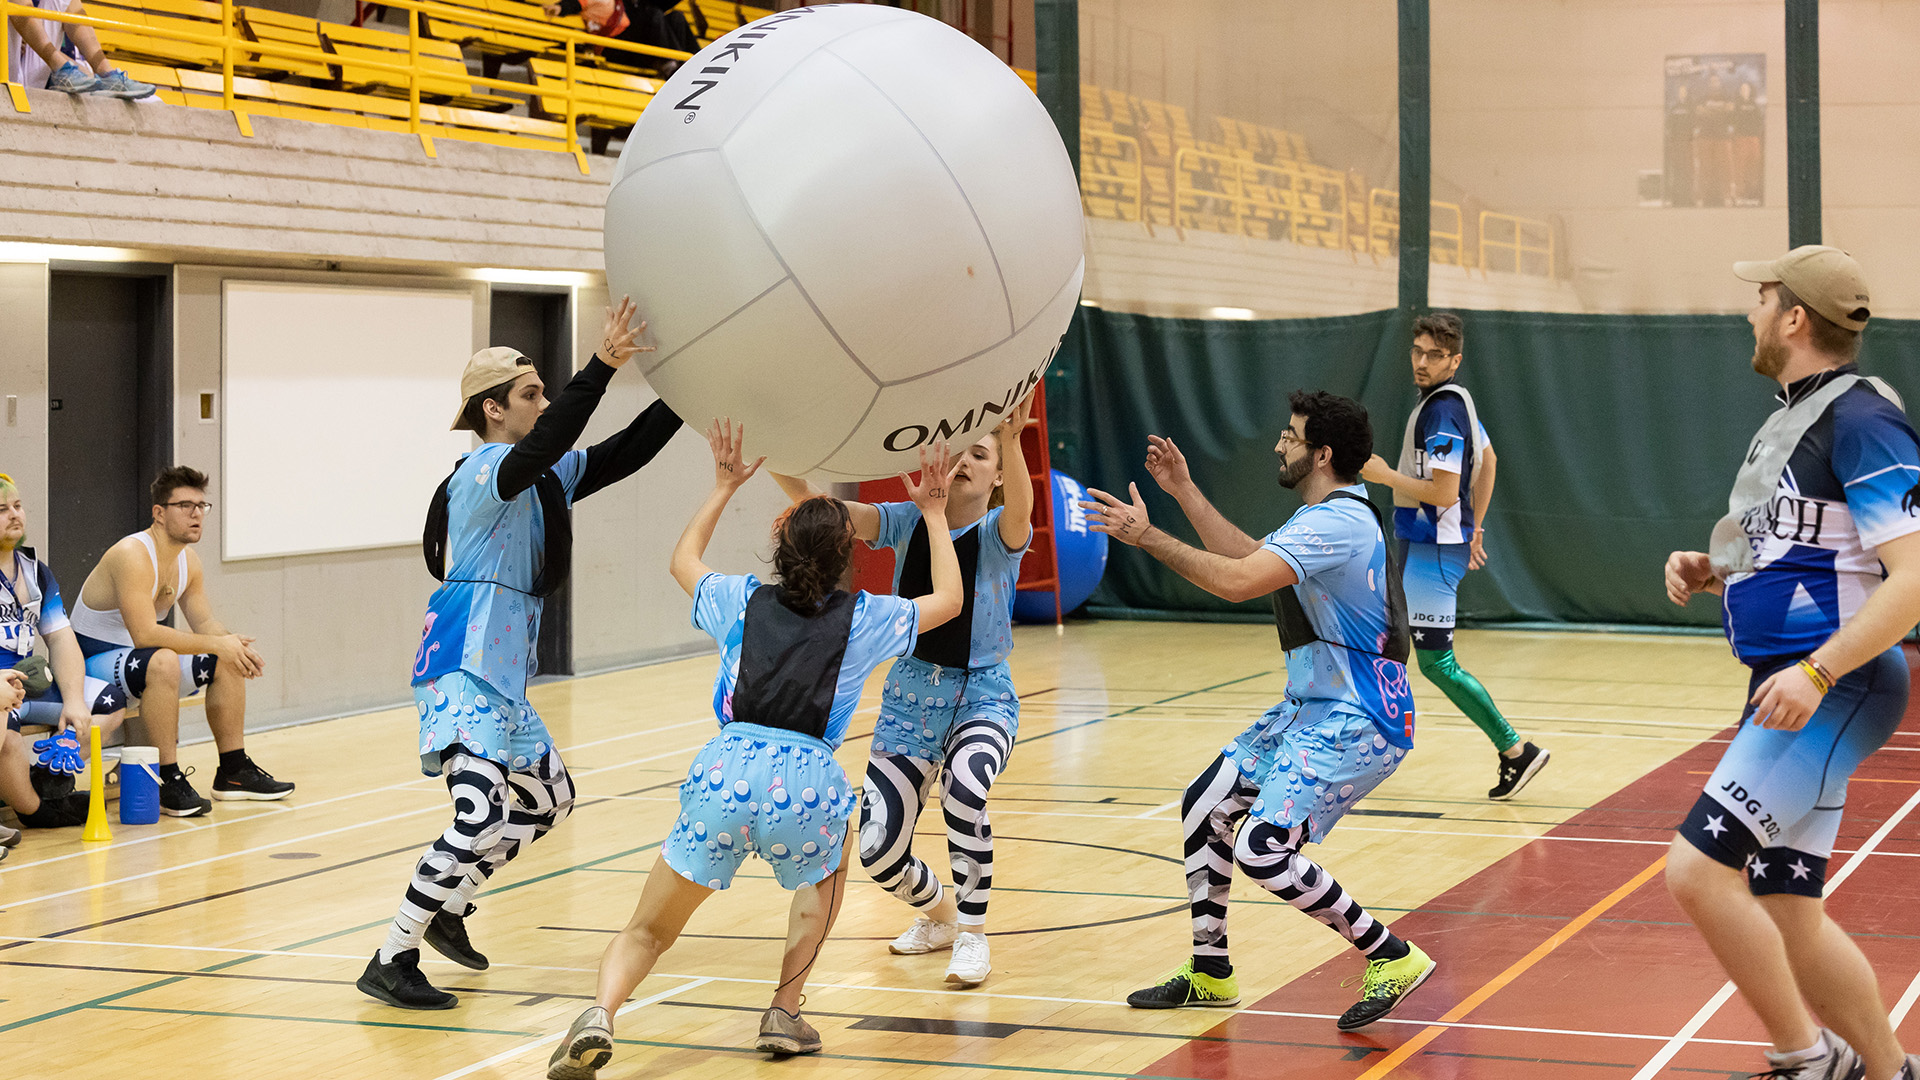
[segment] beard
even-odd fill
[[[1304,455],[1295,461],[1283,458],[1277,477],[1278,484],[1285,489],[1292,490],[1312,471],[1312,460],[1310,456]]]
[[[1788,349],[1770,332],[1768,335],[1757,340],[1751,363],[1753,370],[1770,379],[1777,378],[1784,369],[1788,360]]]

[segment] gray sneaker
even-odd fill
[[[46,89],[76,94],[94,90],[100,80],[92,73],[76,62],[70,60],[59,69],[50,74]]]
[[[143,99],[154,95],[157,89],[156,85],[131,79],[124,71],[117,69],[103,76],[99,76],[91,92],[129,100]]]
[[[1769,1051],[1764,1054],[1772,1067],[1769,1071],[1754,1075],[1771,1080],[1864,1080],[1865,1065],[1859,1054],[1831,1030],[1821,1029],[1827,1045],[1825,1053],[1811,1058],[1794,1055],[1784,1055]]]
[[[797,1014],[790,1014],[777,1007],[770,1007],[763,1016],[755,1047],[758,1052],[786,1055],[813,1053],[822,1049],[822,1042],[816,1029]]]
[[[612,1036],[609,1013],[603,1008],[594,1006],[588,1008],[575,1020],[566,1036],[551,1057],[548,1073],[549,1080],[595,1080],[596,1072],[610,1061],[612,1056]]]

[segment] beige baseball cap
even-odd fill
[[[1869,289],[1859,264],[1844,250],[1822,245],[1803,245],[1772,261],[1743,261],[1734,264],[1733,271],[1738,278],[1752,283],[1783,283],[1809,307],[1842,328],[1854,331],[1864,330],[1870,315]]]
[[[497,346],[478,351],[469,359],[461,378],[461,398],[450,430],[473,430],[464,420],[465,404],[474,396],[514,380],[531,370],[531,362],[520,351],[504,346]]]

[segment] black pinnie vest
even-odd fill
[[[831,719],[831,711],[856,605],[855,598],[843,591],[833,591],[813,617],[805,616],[786,606],[783,587],[771,584],[757,589],[747,602],[739,667],[732,699],[732,717],[737,721],[792,731],[824,739]]]
[[[533,568],[532,587],[526,594],[545,599],[567,580],[570,572],[572,537],[569,512],[563,484],[550,468],[537,479],[534,486],[542,511],[544,542],[540,547],[545,559]],[[455,470],[437,487],[430,503],[423,531],[422,546],[427,568],[435,579],[444,582],[449,513],[450,487],[459,470],[457,465]],[[486,584],[513,589],[498,582],[455,579],[467,583]]]
[[[1388,637],[1383,653],[1324,639],[1318,634],[1299,599],[1296,585],[1276,590],[1272,595],[1276,627],[1284,650],[1289,652],[1317,641],[1352,651],[1381,657],[1404,664],[1410,655],[1411,638],[1410,623],[1394,546],[1388,541],[1381,512],[1371,500],[1346,491],[1336,491],[1328,498],[1346,498],[1363,503],[1369,509],[1381,531],[1382,541],[1386,546],[1385,571],[1387,579],[1388,609]]]
[[[916,659],[946,667],[966,669],[970,666],[976,578],[980,544],[980,522],[953,541],[960,566],[964,604],[959,615],[938,627],[920,633],[913,655]],[[930,560],[930,539],[925,522],[922,518],[916,525],[904,552],[897,592],[902,597],[916,597],[933,593]]]

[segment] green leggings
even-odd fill
[[[1504,753],[1519,741],[1519,736],[1501,714],[1481,683],[1458,665],[1452,649],[1440,650],[1416,649],[1420,671],[1433,683],[1493,742],[1497,751]]]

